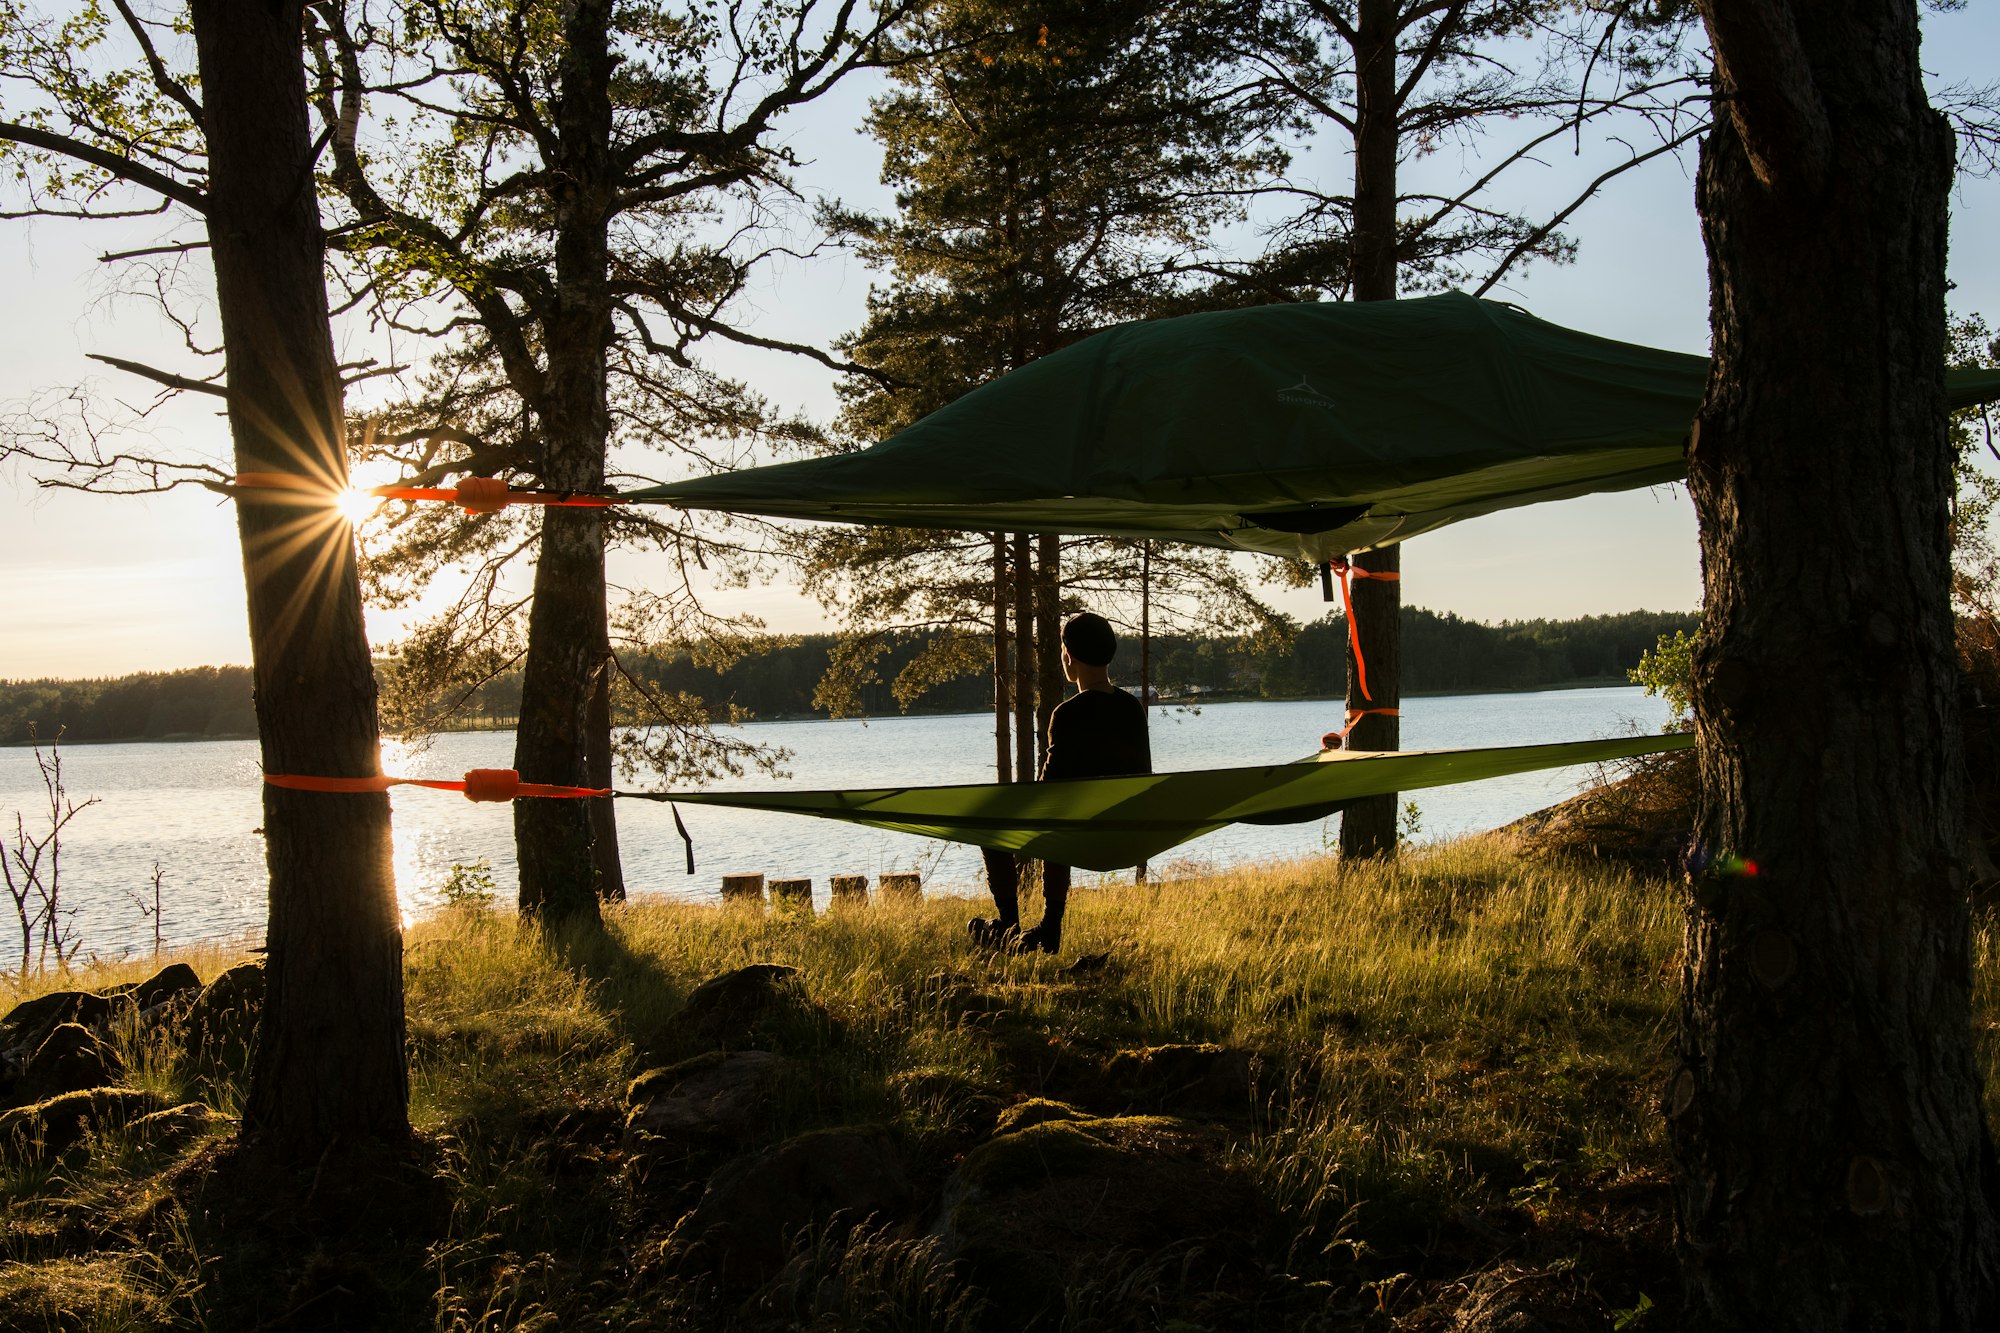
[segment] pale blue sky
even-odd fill
[[[203,492],[116,500],[37,492],[15,471],[0,475],[0,678],[101,675],[248,660],[240,569],[231,511]],[[1700,597],[1694,518],[1681,487],[1550,504],[1476,520],[1407,544],[1403,555],[1406,602],[1484,620],[1694,607]],[[1572,222],[1583,249],[1575,266],[1531,269],[1500,294],[1550,320],[1616,338],[1698,353],[1707,347],[1706,274],[1693,208],[1692,149],[1683,163],[1664,160],[1616,184]],[[9,276],[6,320],[0,323],[0,405],[13,410],[39,393],[90,380],[105,394],[145,402],[145,387],[84,359],[98,351],[183,368],[194,364],[144,299],[117,295],[99,252],[158,240],[162,225],[0,222],[0,260]],[[870,275],[859,266],[832,258],[775,269],[755,295],[759,333],[825,342],[859,323]],[[1951,268],[1954,309],[2000,318],[2000,180],[1964,180],[1954,196]],[[873,147],[855,134],[866,90],[854,87],[793,130],[800,150],[815,160],[807,182],[853,201],[880,201]],[[1926,64],[1946,82],[2000,78],[2000,18],[1988,7],[1927,20]],[[833,404],[828,372],[797,359],[742,351],[716,359],[776,402],[824,416]],[[160,416],[147,451],[226,458],[227,430],[206,404],[183,404]],[[753,612],[781,631],[820,626],[818,608],[786,586],[716,593],[718,609]],[[1589,167],[1558,157],[1519,181],[1526,212],[1536,200],[1561,199]],[[1286,610],[1310,619],[1325,610],[1315,590],[1281,598]],[[633,583],[649,577],[644,563],[620,556],[612,576]],[[378,646],[395,634],[397,620],[371,615],[371,635]],[[1458,160],[1431,159],[1421,170],[1450,174],[1462,168]],[[343,338],[348,355],[365,342],[350,330]]]

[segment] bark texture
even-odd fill
[[[285,473],[307,479],[329,498],[346,482],[341,400],[323,280],[324,245],[313,187],[301,45],[301,4],[196,0],[191,11],[201,79],[209,171],[207,222],[225,347],[229,418],[239,471]],[[263,799],[270,892],[266,995],[244,1119],[245,1137],[296,1161],[312,1161],[337,1142],[408,1136],[400,920],[393,879],[387,796],[301,793],[266,786]],[[379,773],[376,688],[364,630],[352,533],[329,502],[238,503],[262,761],[267,773],[368,777]]]
[[[1007,540],[1005,534],[997,532],[991,535],[993,585],[991,613],[992,680],[996,770],[996,781],[1004,784],[1013,780],[1010,721],[1011,713],[1011,696],[1007,625]]]
[[[1970,928],[1961,824],[1964,808],[1948,597],[1947,505],[1953,488],[1943,392],[1946,195],[1953,169],[1950,130],[1925,103],[1914,2],[1838,0],[1796,10],[1783,0],[1704,4],[1716,53],[1722,114],[1705,145],[1697,193],[1711,264],[1715,365],[1690,446],[1690,485],[1700,519],[1707,605],[1693,680],[1705,800],[1687,919],[1680,1062],[1666,1092],[1691,1319],[1706,1329],[1969,1329],[1993,1326],[1996,1250],[1992,1160],[1970,1027]]]
[[[1354,44],[1357,118],[1352,250],[1352,295],[1356,301],[1393,300],[1397,294],[1397,159],[1400,143],[1397,99],[1398,7],[1394,0],[1361,0]],[[1365,695],[1350,646],[1346,708],[1351,711],[1397,707],[1400,694],[1400,583],[1358,578],[1352,588],[1354,627],[1367,660],[1369,695]],[[1340,851],[1344,858],[1393,856],[1397,843],[1397,795],[1389,794],[1353,802],[1341,816]],[[1348,749],[1393,750],[1399,746],[1400,729],[1397,717],[1374,714],[1361,718],[1347,737]],[[1357,557],[1357,568],[1381,572],[1399,572],[1401,551],[1394,546]]]
[[[553,316],[544,323],[547,365],[541,403],[544,453],[539,470],[545,485],[557,491],[602,491],[609,424],[606,356],[613,334],[608,273],[614,166],[610,155],[612,53],[607,39],[609,0],[579,0],[566,11],[556,155],[566,186],[557,203]],[[598,509],[545,509],[524,670],[515,767],[530,781],[587,786],[593,775],[593,714],[592,702],[610,667],[602,513]],[[597,849],[592,804],[577,800],[525,800],[514,803],[521,911],[536,920],[597,922],[604,883],[598,860],[616,847]]]

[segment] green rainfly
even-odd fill
[[[1507,304],[1453,293],[1395,302],[1281,304],[1118,325],[989,382],[870,448],[625,492],[621,500],[748,514],[917,527],[1153,537],[1317,561],[1398,542],[1467,518],[1531,503],[1672,482],[1685,476],[1685,442],[1707,382],[1707,359],[1611,340],[1550,324]],[[1957,409],[2000,398],[2000,370],[1951,371],[1949,401]]]

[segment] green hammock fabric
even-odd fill
[[[1116,326],[981,386],[889,440],[855,453],[792,462],[626,492],[619,499],[737,513],[919,527],[1152,537],[1319,560],[1398,542],[1460,520],[1525,504],[1676,481],[1685,476],[1684,443],[1706,384],[1707,359],[1600,338],[1544,322],[1512,306],[1454,293],[1392,302],[1295,304],[1206,313]],[[1954,408],[2000,398],[2000,371],[1956,371],[1948,383]]]
[[[1127,868],[1184,842],[1232,823],[1290,823],[1325,817],[1360,797],[1455,784],[1562,766],[1597,763],[1688,747],[1693,736],[1657,735],[1550,744],[1457,750],[1355,753],[1332,751],[1313,759],[1267,766],[1026,784],[937,786],[838,791],[714,792],[644,794],[649,799],[811,815],[992,848],[1099,871]]]

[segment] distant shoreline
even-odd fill
[[[1595,677],[1509,688],[1481,688],[1404,691],[1402,699],[1511,694],[1529,694],[1629,686],[1634,682],[1616,677]],[[60,741],[63,748],[133,744],[165,744],[257,740],[257,732],[204,733],[172,733],[156,736],[103,737]],[[747,719],[748,723],[823,721],[875,721],[914,717],[982,716],[985,710],[917,710],[905,712],[862,714],[836,719],[815,713],[767,715]],[[1212,704],[1319,702],[1344,702],[1343,696],[1313,695],[1275,697],[1221,693],[1196,697],[1155,700],[1156,708],[1200,707]],[[514,725],[451,726],[433,734],[461,734],[512,730]],[[39,742],[19,741],[0,742],[0,748],[22,749],[50,742],[48,737]]]

